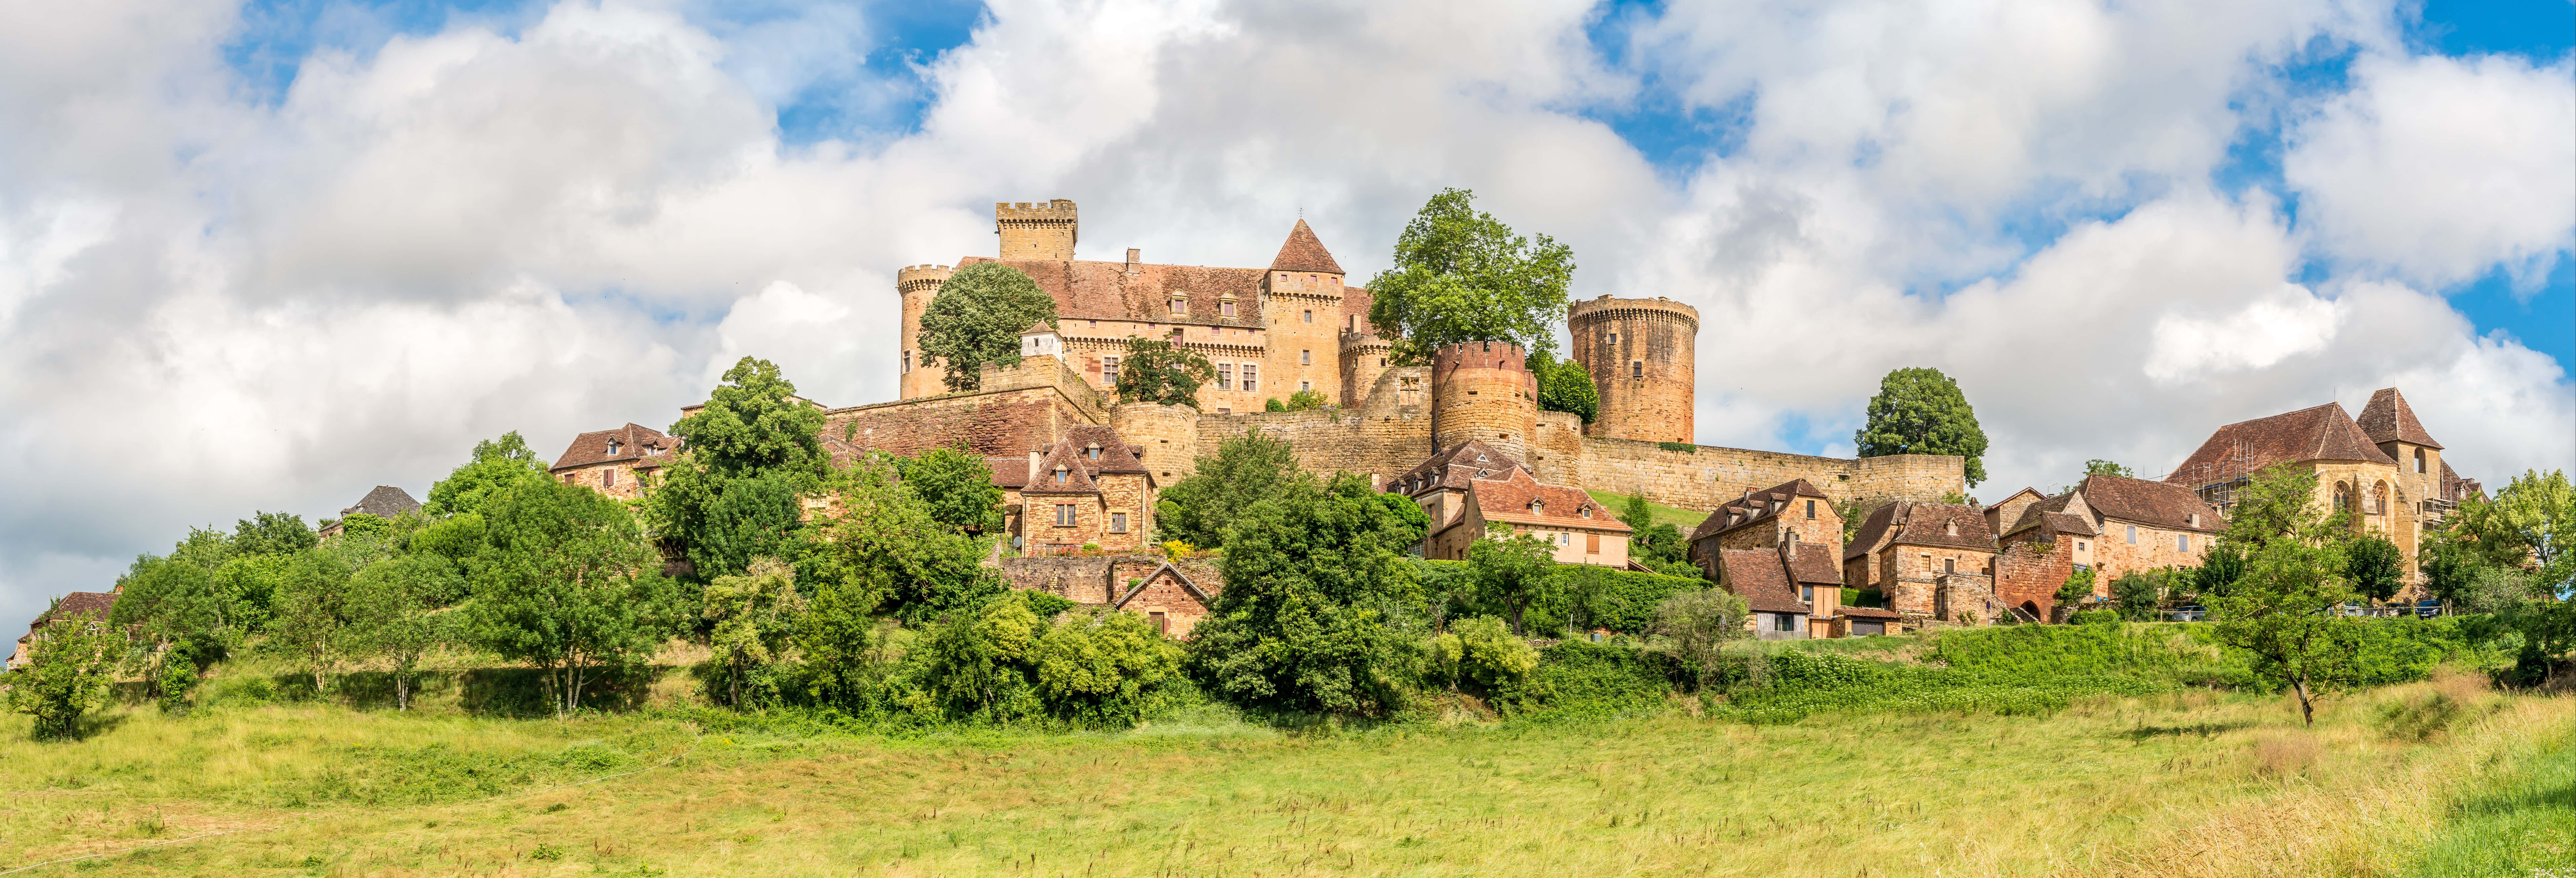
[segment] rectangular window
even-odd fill
[[[1944,558],[1942,561],[1943,573],[1956,573],[1956,558]]]
[[[1241,376],[1241,390],[1248,393],[1257,392],[1257,367],[1253,364],[1247,363],[1242,365]]]
[[[1162,611],[1152,611],[1148,613],[1149,620],[1158,634],[1168,634],[1168,616]]]
[[[1357,315],[1349,315],[1348,320],[1348,331],[1356,333],[1358,320]]]
[[[2136,544],[2138,540],[2137,528],[2134,526],[2126,526],[2126,540],[2128,544]]]
[[[1069,504],[1057,504],[1055,508],[1056,514],[1055,525],[1059,527],[1071,527],[1075,525],[1076,521],[1075,505]]]
[[[2177,551],[2182,552],[2190,552],[2190,539],[2189,535],[2178,535],[2176,543]]]
[[[1228,390],[1232,388],[1233,372],[1233,364],[1227,363],[1216,364],[1216,380],[1217,388],[1221,390]]]
[[[1813,603],[1814,599],[1814,586],[1811,585],[1801,586],[1800,593],[1800,600],[1803,602]]]
[[[2082,541],[2077,541],[2075,544],[2075,548],[2079,551],[2087,551],[2088,547],[2086,543]]]
[[[616,477],[617,471],[612,468],[602,470],[601,482],[603,487],[613,487],[616,482]]]
[[[1104,382],[1114,388],[1118,382],[1120,357],[1116,356],[1103,356],[1102,361],[1102,371]]]
[[[1300,365],[1312,365],[1311,350],[1301,350],[1300,355]]]
[[[1805,517],[1813,520],[1816,516],[1816,503],[1813,499],[1805,501]]]
[[[1309,391],[1312,389],[1311,382],[1300,381],[1299,391]]]
[[[1231,317],[1235,316],[1235,302],[1231,300],[1226,300],[1221,302],[1221,312],[1222,316]]]
[[[1119,512],[1110,514],[1110,531],[1116,533],[1127,533],[1127,513]]]
[[[1774,622],[1774,631],[1781,632],[1790,632],[1795,630],[1795,621],[1791,613],[1773,614]]]
[[[1313,323],[1313,311],[1310,309],[1302,311],[1302,321],[1308,323]]]
[[[1632,361],[1632,378],[1642,378],[1642,361]]]
[[[1186,312],[1186,299],[1176,297],[1171,300],[1170,305],[1170,313],[1175,314],[1181,314]]]
[[[901,361],[901,374],[908,374],[912,369],[912,353],[909,351],[903,351]]]
[[[1608,343],[1611,345],[1616,345],[1619,341],[1618,333],[1614,332],[1608,334]]]

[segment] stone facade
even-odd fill
[[[1992,622],[2002,609],[1994,588],[1996,545],[1980,507],[1948,504],[1901,502],[1883,506],[1869,514],[1842,554],[1845,586],[1880,590],[1889,608],[1912,619],[1937,619],[1950,622]]]
[[[944,265],[915,265],[898,270],[897,282],[901,311],[900,336],[902,344],[898,366],[899,399],[912,399],[945,393],[944,372],[933,359],[919,352],[913,345],[919,336],[921,317],[953,270]]]
[[[578,434],[548,472],[568,484],[579,484],[620,499],[635,499],[641,496],[644,484],[669,456],[679,451],[679,440],[654,429],[630,423],[619,428]]]
[[[1185,637],[1206,615],[1216,596],[1222,593],[1223,583],[1215,562],[1206,558],[1169,559],[1150,555],[1128,554],[1110,556],[1005,558],[998,562],[1001,575],[1012,587],[1049,593],[1087,606],[1098,606],[1139,613],[1171,637]]]
[[[1567,317],[1571,358],[1585,366],[1601,396],[1598,417],[1585,431],[1586,435],[1655,442],[1694,442],[1695,341],[1699,326],[1696,308],[1666,299],[1616,299],[1605,296],[1572,304]]]

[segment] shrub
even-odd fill
[[[1630,646],[1569,640],[1538,650],[1538,662],[1524,700],[1516,705],[1522,713],[1561,718],[1597,718],[1636,714],[1661,709],[1672,688],[1671,679],[1678,670],[1667,657]]]
[[[27,665],[6,674],[8,703],[13,711],[33,715],[36,738],[69,737],[75,732],[81,715],[106,703],[116,660],[125,651],[126,643],[120,633],[87,616],[60,620],[34,633],[28,644],[30,655]]]
[[[2122,621],[2121,612],[2109,609],[2079,610],[2069,617],[2069,624],[2078,625],[2116,625]]]
[[[1452,623],[1446,632],[1431,636],[1425,645],[1427,682],[1446,686],[1454,691],[1469,691],[1492,698],[1498,696],[1508,698],[1521,694],[1532,671],[1539,665],[1539,655],[1527,642],[1513,635],[1500,619],[1482,615]]]
[[[1697,446],[1691,443],[1665,441],[1656,443],[1661,450],[1686,453],[1695,453]]]

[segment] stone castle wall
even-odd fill
[[[1964,460],[1954,456],[1906,455],[1853,460],[1710,446],[1693,446],[1691,451],[1668,451],[1658,443],[1579,435],[1572,416],[1548,412],[1539,421],[1539,437],[1530,464],[1539,480],[1626,494],[1644,493],[1650,501],[1692,510],[1711,510],[1748,490],[1763,490],[1802,477],[1839,503],[1857,499],[1868,507],[1895,500],[1940,501],[1947,493],[1964,493]]]
[[[1571,358],[1585,367],[1600,393],[1598,419],[1584,431],[1590,436],[1650,441],[1692,442],[1694,435],[1695,341],[1699,326],[1696,308],[1666,299],[1616,299],[1606,296],[1574,303],[1568,311]]]
[[[1031,357],[1010,368],[987,367],[982,390],[827,411],[823,436],[848,443],[856,451],[879,450],[908,457],[945,446],[988,456],[1019,455],[1055,441],[1073,426],[1102,424],[1107,409],[1099,394],[1055,357]]]
[[[1421,383],[1429,371],[1422,367],[1390,367],[1380,374],[1366,401],[1357,408],[1271,413],[1199,414],[1195,442],[1200,454],[1213,454],[1221,442],[1258,428],[1263,435],[1292,442],[1302,467],[1322,475],[1344,470],[1366,474],[1391,475],[1420,462],[1432,453],[1432,417],[1419,392],[1406,390]]]

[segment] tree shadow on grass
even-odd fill
[[[2161,737],[2174,737],[2193,736],[2208,738],[2220,734],[2250,728],[2255,724],[2247,720],[2231,722],[2207,722],[2168,726],[2141,726],[2125,732],[2124,736],[2132,740],[2144,740]]]

